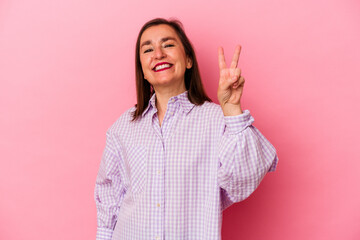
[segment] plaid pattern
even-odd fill
[[[147,108],[139,120],[132,122],[131,117],[134,107],[125,112],[108,130],[106,144],[96,181],[95,192],[98,220],[97,239],[134,240],[160,239],[175,240],[221,240],[222,211],[229,206],[246,198],[255,190],[267,172],[275,170],[278,160],[275,149],[252,124],[254,120],[247,109],[241,115],[224,117],[220,106],[214,103],[206,102],[200,106],[193,105],[187,98],[187,91],[177,96],[170,98],[161,128],[158,120],[155,102],[155,95],[153,95]]]

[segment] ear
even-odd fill
[[[191,69],[193,64],[193,62],[191,58],[189,57],[187,57],[186,62],[186,67],[187,69]]]

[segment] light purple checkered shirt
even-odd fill
[[[165,116],[160,127],[155,104],[155,93],[150,100],[150,103],[140,119],[134,122],[131,121],[134,107],[125,112],[108,130],[106,144],[96,181],[95,196],[98,218],[98,226],[96,239],[135,240],[161,239],[172,240],[217,240],[221,238],[222,211],[232,204],[245,199],[255,190],[267,172],[275,170],[278,160],[275,149],[252,124],[254,120],[247,109],[241,115],[224,117],[221,107],[214,103],[206,102],[200,106],[193,105],[187,98],[187,91],[169,99]]]

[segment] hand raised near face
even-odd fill
[[[241,50],[241,45],[237,45],[229,68],[227,67],[225,60],[224,51],[222,47],[219,47],[218,51],[219,65],[220,76],[219,80],[219,84],[217,94],[219,102],[222,108],[223,112],[225,116],[232,116],[237,115],[242,113],[241,105],[240,102],[242,94],[245,81],[241,74],[241,70],[237,67]]]

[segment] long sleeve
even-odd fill
[[[102,157],[96,181],[94,194],[97,211],[97,231],[96,240],[110,240],[112,237],[114,228],[116,223],[120,205],[125,192],[124,184],[121,177],[123,173],[123,168],[120,155],[116,150],[114,146],[114,141],[110,131],[107,131],[106,136],[106,145]]]
[[[225,130],[221,141],[221,145],[219,151],[219,161],[218,182],[222,192],[223,209],[229,206],[233,203],[241,201],[245,199],[256,189],[267,172],[275,170],[278,160],[275,149],[271,144],[252,124],[254,120],[249,111],[245,110],[241,115],[225,117]]]

